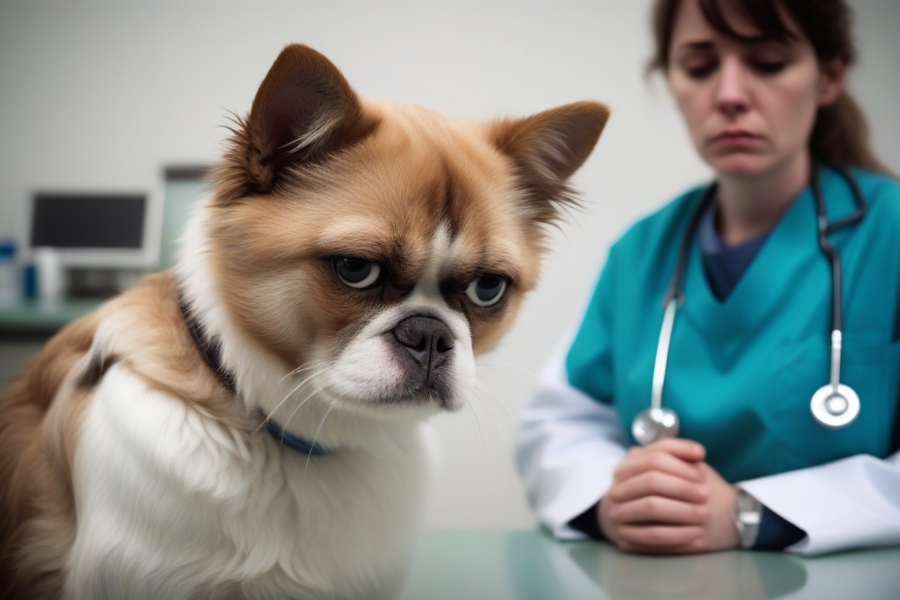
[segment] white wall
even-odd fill
[[[35,188],[145,189],[157,183],[163,163],[213,163],[221,150],[227,111],[247,112],[258,84],[281,47],[290,41],[305,42],[329,56],[362,94],[415,102],[455,116],[493,117],[499,114],[522,115],[579,99],[600,99],[611,105],[614,114],[593,157],[576,177],[588,205],[557,234],[542,285],[525,306],[519,322],[500,348],[482,362],[478,395],[463,413],[436,419],[445,455],[430,520],[431,526],[510,527],[533,523],[511,464],[511,442],[519,408],[534,387],[536,373],[591,288],[610,242],[629,222],[708,174],[694,154],[662,84],[644,81],[641,70],[650,48],[647,20],[649,0],[391,1],[200,2],[51,0],[0,0],[0,238],[13,234],[15,205]],[[900,171],[900,122],[898,118],[900,38],[900,3],[895,0],[855,0],[862,60],[852,84],[874,125],[875,146],[893,169]]]

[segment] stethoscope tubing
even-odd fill
[[[842,332],[842,272],[840,255],[831,244],[828,238],[829,234],[859,222],[863,217],[867,209],[867,203],[855,179],[846,169],[840,168],[836,169],[850,185],[857,208],[853,213],[832,223],[828,223],[828,217],[820,182],[817,173],[818,169],[814,167],[811,179],[811,186],[816,205],[817,215],[817,238],[821,250],[831,262],[832,274],[832,332]]]
[[[662,392],[664,384],[668,353],[670,345],[675,313],[677,309],[678,299],[673,297],[666,306],[658,344],[653,374],[651,398],[651,408],[658,409],[662,407]]]
[[[832,307],[830,381],[816,392],[811,403],[811,409],[814,417],[823,427],[834,428],[844,427],[854,420],[859,411],[859,399],[855,392],[847,386],[840,384],[840,370],[842,346],[842,285],[840,256],[828,239],[829,234],[857,223],[863,219],[868,207],[857,181],[847,169],[837,166],[832,166],[850,186],[856,210],[847,216],[829,223],[824,198],[819,180],[819,167],[814,163],[811,168],[810,184],[817,214],[817,241],[824,256],[829,259],[832,273]],[[677,436],[678,418],[670,409],[662,409],[662,396],[674,322],[675,313],[684,300],[684,295],[680,285],[694,234],[707,208],[715,199],[718,187],[717,183],[712,183],[707,189],[692,214],[684,233],[670,283],[663,297],[662,306],[664,313],[654,366],[651,395],[651,407],[636,415],[632,428],[632,432],[656,430]],[[842,399],[853,414],[846,417],[829,414],[828,403],[835,399]],[[654,427],[654,423],[665,410],[674,421],[674,425]],[[655,440],[649,432],[646,440],[638,439],[644,445]]]

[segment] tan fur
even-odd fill
[[[0,489],[0,598],[56,598],[62,586],[62,570],[74,538],[75,520],[71,482],[72,464],[81,421],[95,381],[89,381],[92,361],[101,357],[91,356],[92,345],[100,323],[115,327],[115,336],[103,351],[154,386],[182,398],[198,411],[245,430],[249,425],[200,355],[189,334],[178,307],[176,291],[169,272],[147,277],[140,286],[113,300],[94,313],[75,321],[48,342],[46,347],[0,399],[0,481],[7,482]]]
[[[0,402],[0,494],[0,597],[55,597],[62,584],[62,570],[74,532],[74,510],[68,472],[71,465],[65,440],[76,439],[59,430],[49,432],[47,415],[52,407],[57,414],[67,413],[68,419],[58,418],[53,421],[57,427],[77,428],[83,398],[71,397],[62,403],[53,403],[73,367],[89,349],[99,316],[90,315],[73,323],[49,342],[27,371],[15,381]]]

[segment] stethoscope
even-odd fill
[[[832,271],[832,318],[830,382],[817,390],[811,399],[810,408],[813,417],[823,428],[838,429],[850,425],[860,413],[860,400],[854,390],[840,381],[840,372],[842,337],[841,278],[840,256],[828,240],[828,234],[861,221],[866,211],[867,204],[856,180],[846,169],[835,167],[851,188],[856,210],[848,216],[829,223],[816,167],[812,168],[811,187],[816,206],[818,229],[818,243],[823,254],[830,260]],[[679,418],[673,409],[662,406],[662,394],[675,313],[685,299],[680,285],[692,239],[703,215],[716,196],[717,187],[715,183],[708,187],[691,217],[680,246],[679,253],[671,282],[663,298],[664,315],[656,353],[651,390],[651,406],[636,415],[632,424],[632,435],[644,447],[665,437],[676,437],[679,430]]]

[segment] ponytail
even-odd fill
[[[844,90],[834,102],[819,109],[810,139],[809,146],[812,157],[822,163],[857,167],[882,174],[893,175],[890,170],[876,157],[870,146],[869,128],[864,114],[855,100],[848,92]]]

